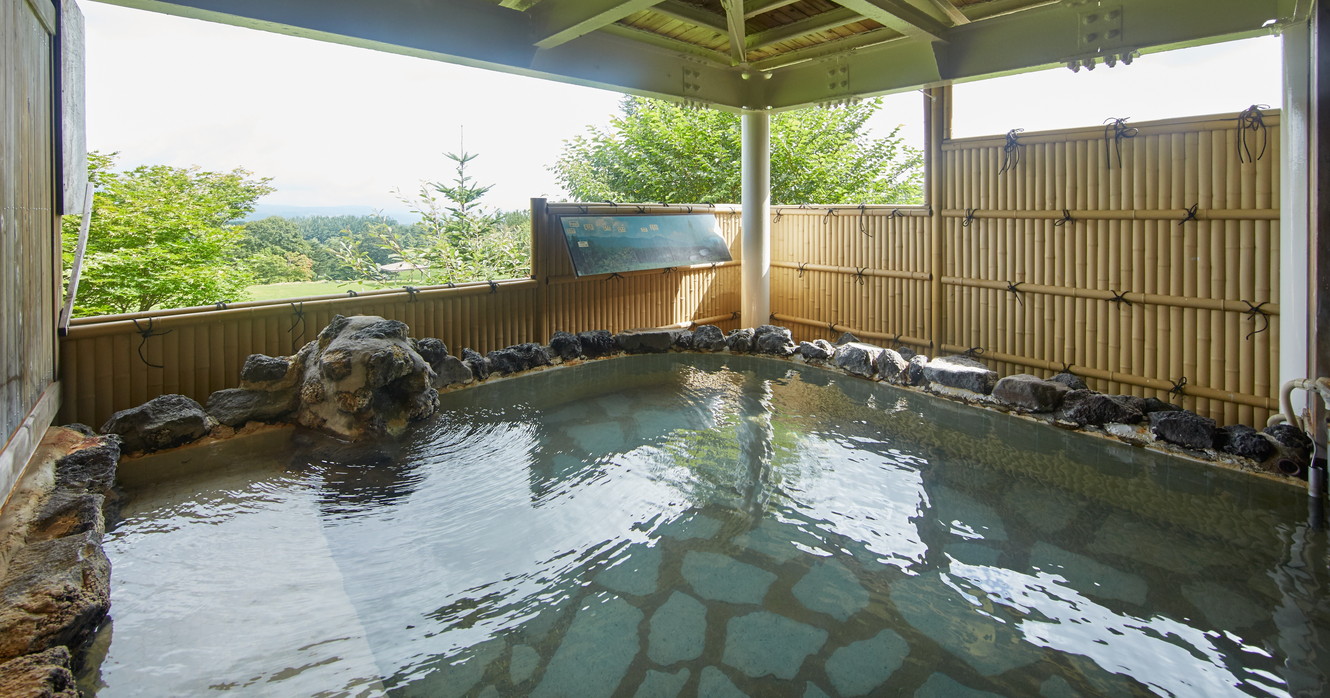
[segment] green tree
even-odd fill
[[[587,201],[739,202],[741,197],[740,117],[726,112],[693,109],[660,100],[628,96],[608,129],[589,128],[588,133],[567,141],[552,171],[573,199]],[[898,127],[885,137],[871,137],[865,123],[882,108],[881,100],[871,100],[844,107],[806,109],[775,114],[771,124],[771,195],[773,204],[905,204],[922,202],[923,158],[920,150],[903,145]]]
[[[297,281],[307,281],[313,279],[313,245],[302,236],[299,228],[289,220],[276,215],[244,224],[237,251],[242,263],[251,271],[257,284]]]
[[[89,153],[89,175],[96,188],[86,254],[83,263],[76,313],[80,316],[198,305],[240,299],[253,276],[235,262],[235,253],[243,234],[236,223],[252,210],[257,199],[273,190],[267,178],[255,179],[243,168],[224,173],[146,164],[124,172],[113,172],[115,154]],[[63,232],[66,255],[70,260],[78,237],[79,217],[65,217]]]

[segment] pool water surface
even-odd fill
[[[122,464],[123,520],[105,539],[113,567],[111,623],[99,634],[82,686],[103,695],[418,695],[423,696],[1322,695],[1330,672],[1325,536],[1307,525],[1305,493],[1290,486],[788,362],[744,356],[660,355],[597,361],[444,394],[439,415],[392,443],[349,445],[305,432],[281,431]]]

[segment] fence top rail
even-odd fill
[[[1137,130],[1138,135],[1155,135],[1197,131],[1231,129],[1238,128],[1240,112],[1193,116],[1136,122],[1128,120],[1126,125]],[[1105,127],[1110,125],[1114,117],[1109,117],[1106,124],[1062,129],[1021,132],[1018,139],[1021,144],[1051,143],[1104,138]],[[948,139],[942,143],[942,150],[947,151],[988,147],[1004,147],[1007,142],[1005,134]],[[1265,124],[1269,127],[1277,127],[1280,122],[1280,110],[1276,108],[1260,110]]]
[[[808,204],[792,205],[774,205],[770,207],[773,214],[778,212],[781,216],[804,215],[826,216],[834,210],[834,215],[848,214],[857,215],[861,214],[879,216],[914,216],[927,217],[932,215],[931,206],[920,204]]]
[[[175,319],[189,323],[201,318],[216,318],[230,316],[283,313],[293,312],[292,306],[310,309],[320,306],[352,305],[367,302],[396,302],[443,295],[467,295],[530,288],[538,285],[531,279],[491,281],[412,287],[398,287],[345,294],[338,294],[180,308],[122,314],[84,317],[71,320],[70,337],[85,336],[90,332],[101,334],[106,330],[133,329],[135,320],[151,320],[156,323],[171,322]]]
[[[643,203],[602,201],[604,202],[544,202],[544,213],[552,215],[618,215],[638,213],[655,215],[689,213],[738,213],[743,209],[739,204],[725,203],[688,203],[654,202]]]

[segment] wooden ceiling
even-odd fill
[[[521,74],[733,110],[777,110],[844,101],[927,86],[1135,54],[1277,31],[1311,3],[1305,0],[103,0],[122,5]]]

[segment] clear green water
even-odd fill
[[[198,695],[231,690],[244,695],[609,696],[1322,695],[1330,668],[1325,536],[1307,529],[1305,495],[1290,487],[792,364],[748,357],[664,355],[603,361],[485,385],[445,396],[441,414],[398,443],[348,447],[324,438],[286,432],[189,452],[189,463],[147,460],[122,467],[126,520],[106,537],[113,566],[113,620],[83,681],[104,695]]]

